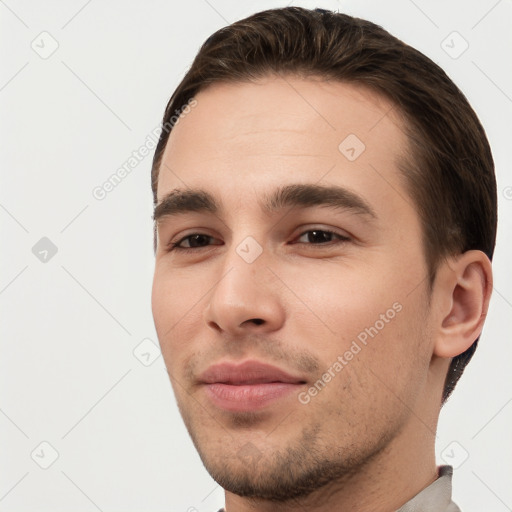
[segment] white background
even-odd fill
[[[0,363],[0,512],[31,511],[216,511],[224,502],[223,491],[205,471],[180,418],[162,358],[154,344],[136,348],[145,338],[157,343],[150,303],[153,264],[150,171],[152,152],[102,201],[93,198],[92,190],[103,183],[143,144],[148,134],[159,125],[167,100],[183,76],[203,41],[215,30],[259,10],[292,4],[276,1],[192,0],[188,2],[74,0],[37,2],[2,0],[0,4],[0,109],[0,135],[2,259],[0,267],[1,352]],[[495,159],[499,198],[499,231],[494,261],[495,289],[479,348],[440,417],[436,451],[439,464],[455,465],[453,497],[464,512],[512,510],[511,468],[512,383],[510,378],[512,309],[512,228],[512,161],[510,147],[512,113],[511,32],[512,6],[511,0],[450,1],[293,1],[293,5],[329,8],[374,21],[436,61],[465,92],[487,131]],[[447,54],[441,43],[456,30],[470,45],[456,60]],[[44,263],[31,250],[42,237],[48,237],[59,251]],[[154,363],[146,367],[135,355],[153,346]],[[39,54],[50,50],[56,40],[58,49],[45,59]],[[40,466],[52,462],[53,449],[59,456],[46,470]],[[450,44],[460,49],[461,38]]]

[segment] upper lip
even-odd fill
[[[240,364],[235,364],[227,362],[215,364],[211,366],[198,377],[200,381],[207,384],[220,383],[224,383],[233,385],[254,384],[276,382],[299,384],[307,382],[300,377],[294,376],[277,367],[256,361],[247,361]]]

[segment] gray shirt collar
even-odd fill
[[[438,467],[438,478],[432,483],[421,491],[401,507],[397,512],[461,512],[459,507],[452,501],[452,483],[453,467],[448,465],[443,465]]]

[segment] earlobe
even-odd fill
[[[434,353],[440,357],[450,358],[459,355],[469,348],[481,333],[488,309],[492,288],[492,269],[490,260],[482,251],[472,250],[464,253],[458,257],[446,262],[442,271],[439,293],[447,307],[441,313],[441,317],[434,349]]]

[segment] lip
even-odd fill
[[[199,380],[204,386],[207,395],[214,404],[223,409],[230,411],[248,411],[261,409],[299,389],[306,382],[302,377],[292,375],[277,367],[257,361],[252,360],[239,364],[235,364],[226,362],[213,365],[199,376]]]
[[[304,383],[304,379],[298,376],[294,376],[275,366],[253,360],[249,360],[239,364],[235,364],[227,362],[216,364],[211,366],[199,376],[199,380],[203,383],[208,384],[219,383],[235,385],[268,383],[275,382],[289,383],[293,384]]]

